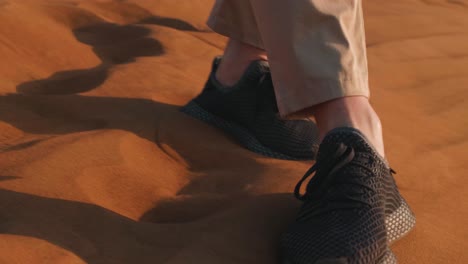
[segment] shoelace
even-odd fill
[[[296,185],[294,193],[296,198],[302,201],[313,200],[317,203],[311,203],[305,207],[306,209],[299,217],[309,215],[313,212],[314,215],[327,211],[341,209],[349,209],[369,205],[369,202],[363,197],[364,193],[363,189],[373,191],[373,188],[360,177],[336,177],[339,170],[352,162],[356,155],[353,148],[340,143],[336,148],[328,159],[319,161],[307,171],[300,181]],[[311,177],[315,172],[315,176],[309,181],[305,194],[301,194],[300,191],[303,184],[307,179]],[[344,191],[331,190],[332,188],[343,184],[348,186]]]

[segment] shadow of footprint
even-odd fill
[[[137,57],[150,56],[158,56],[163,54],[164,50],[160,42],[152,38],[148,37],[151,31],[143,26],[133,25],[121,25],[110,23],[102,23],[77,29],[73,32],[77,40],[93,47],[95,54],[101,59],[102,63],[95,67],[88,69],[82,69],[67,71],[63,71],[55,73],[46,79],[27,82],[17,86],[17,91],[26,94],[71,94],[89,91],[101,85],[106,79],[110,69],[116,65],[134,62]]]

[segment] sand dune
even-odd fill
[[[133,0],[0,0],[0,263],[277,263],[277,239],[300,205],[291,197],[292,188],[310,163],[272,160],[246,151],[217,130],[183,115],[177,109],[199,92],[205,81],[212,57],[221,53],[226,39],[210,32],[204,23],[213,1]],[[435,0],[365,0],[369,59],[373,103],[382,117],[389,160],[398,172],[396,176],[399,186],[419,217],[417,227],[408,237],[393,247],[401,263],[467,263],[468,205],[465,196],[468,190],[467,172],[468,122],[468,2]]]

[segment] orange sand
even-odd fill
[[[272,160],[246,151],[217,130],[178,112],[178,107],[200,92],[208,73],[212,57],[221,53],[226,39],[210,32],[204,24],[213,0],[176,1],[172,0],[0,0],[0,263],[168,263],[241,264],[277,263],[277,239],[284,227],[294,216],[299,204],[289,193],[310,163]],[[401,263],[468,263],[468,209],[466,197],[468,190],[468,102],[468,0],[365,0],[365,6],[373,103],[383,119],[388,158],[396,170],[398,184],[419,217],[417,227],[410,235],[393,247]]]

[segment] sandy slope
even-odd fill
[[[128,1],[110,0],[0,0],[0,263],[277,263],[276,241],[281,231],[294,215],[299,203],[290,196],[291,189],[310,164],[272,160],[247,152],[218,131],[179,113],[177,108],[199,92],[205,80],[213,56],[220,54],[224,39],[208,31],[204,22],[213,1],[135,0]],[[398,172],[397,181],[418,216],[417,229],[394,247],[401,263],[468,263],[468,233],[467,176],[468,121],[468,0],[367,0],[365,4],[373,102],[382,116],[389,159]]]

